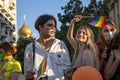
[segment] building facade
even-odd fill
[[[104,2],[107,6],[109,9],[109,18],[113,20],[116,24],[119,31],[120,31],[120,0],[104,0]]]
[[[16,25],[17,27],[16,22],[17,22],[16,13],[16,0],[0,0],[0,43],[1,43],[5,41],[11,42],[14,43],[18,40],[16,40],[17,38],[16,32],[17,28]]]

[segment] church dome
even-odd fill
[[[18,31],[20,37],[29,37],[33,34],[32,33],[31,29],[27,26],[25,22],[24,22],[23,26],[19,29],[19,33]]]

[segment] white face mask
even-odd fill
[[[112,40],[114,36],[114,32],[112,31],[108,32],[105,32],[103,35],[104,39],[107,40]]]

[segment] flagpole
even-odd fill
[[[82,18],[94,18],[96,16],[82,16]]]

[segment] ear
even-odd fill
[[[39,30],[40,32],[43,28],[43,27],[39,25]]]

